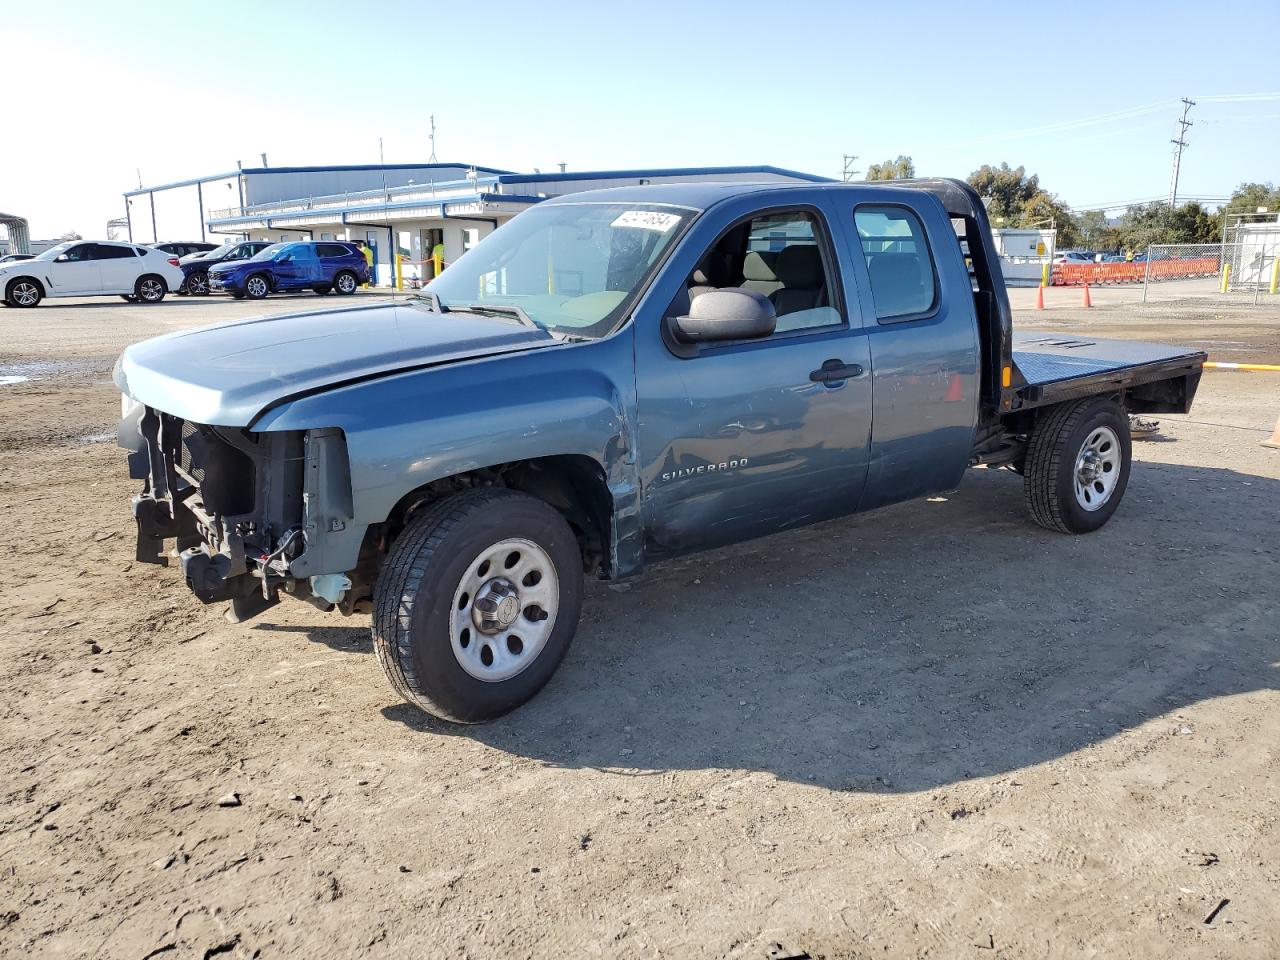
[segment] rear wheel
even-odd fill
[[[355,274],[349,271],[342,271],[335,276],[334,283],[334,287],[340,295],[349,295],[354,293],[358,286],[358,279]]]
[[[7,286],[5,299],[13,306],[21,308],[36,307],[43,297],[43,291],[38,282],[30,277],[21,277],[13,280]]]
[[[1028,510],[1038,524],[1065,533],[1087,533],[1101,528],[1117,509],[1127,487],[1131,461],[1131,443],[1128,419],[1120,405],[1112,399],[1098,398],[1064,404],[1051,410],[1037,425],[1031,437],[1025,465],[1024,494]]]
[[[270,287],[267,278],[261,274],[254,274],[247,279],[245,285],[245,294],[248,298],[256,300],[265,298],[270,291]]]
[[[163,280],[155,275],[145,275],[138,280],[135,286],[135,298],[144,303],[151,304],[158,303],[164,299],[167,291]]]
[[[440,501],[413,520],[392,547],[375,588],[373,638],[383,670],[402,698],[441,719],[465,723],[491,720],[526,702],[546,684],[562,659],[576,630],[582,603],[582,558],[577,540],[563,517],[547,503],[520,492],[488,489],[467,492]]]
[[[191,274],[187,279],[185,285],[188,292],[193,295],[208,295],[210,291],[207,272],[203,271],[198,271]]]

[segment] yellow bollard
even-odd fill
[[[1273,295],[1277,294],[1278,288],[1280,285],[1280,253],[1273,260],[1273,266],[1269,288],[1269,293]]]
[[[1220,292],[1225,294],[1228,290],[1231,265],[1228,263],[1223,265]]]
[[[1049,284],[1050,264],[1046,263],[1042,265],[1042,270],[1041,287],[1047,287]]]
[[[402,289],[402,256],[398,252],[395,257],[395,272],[394,281],[395,289],[399,290]]]

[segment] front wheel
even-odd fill
[[[39,304],[43,296],[42,288],[36,281],[28,278],[19,278],[12,281],[7,287],[5,300],[13,306],[23,308],[35,307]]]
[[[139,279],[136,284],[134,294],[137,300],[147,304],[158,303],[164,299],[167,291],[164,283],[160,278],[153,275],[148,275]]]
[[[1051,410],[1032,432],[1025,463],[1024,498],[1034,520],[1043,527],[1065,533],[1087,533],[1101,528],[1117,509],[1127,487],[1131,462],[1131,442],[1128,417],[1115,400],[1100,398],[1067,403]]]
[[[207,271],[198,271],[191,274],[187,279],[185,285],[189,294],[202,296],[208,295],[210,291]]]
[[[339,294],[344,295],[350,295],[354,293],[358,286],[358,280],[354,273],[347,271],[342,271],[335,276],[334,283],[334,287]]]
[[[411,522],[394,544],[376,584],[372,632],[381,665],[394,688],[407,701],[442,719],[463,723],[481,722],[499,717],[529,700],[547,683],[564,656],[576,630],[582,603],[582,558],[578,542],[564,518],[546,502],[515,491],[488,489],[458,494],[432,505]]]
[[[245,294],[249,299],[257,300],[265,298],[270,291],[269,283],[264,275],[256,274],[247,279],[245,286]]]

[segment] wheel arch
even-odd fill
[[[38,276],[25,274],[11,277],[6,280],[3,288],[7,299],[8,292],[12,285],[22,280],[28,280],[34,282],[40,290],[41,298],[46,298],[50,295],[44,282]]]

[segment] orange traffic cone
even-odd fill
[[[1089,288],[1086,282],[1083,287],[1083,307],[1088,308],[1092,307]]]
[[[1275,429],[1272,435],[1268,440],[1262,441],[1261,445],[1272,448],[1280,449],[1280,417],[1278,417]]]
[[[1035,309],[1041,311],[1045,310],[1044,299],[1044,286],[1039,284],[1036,305]]]

